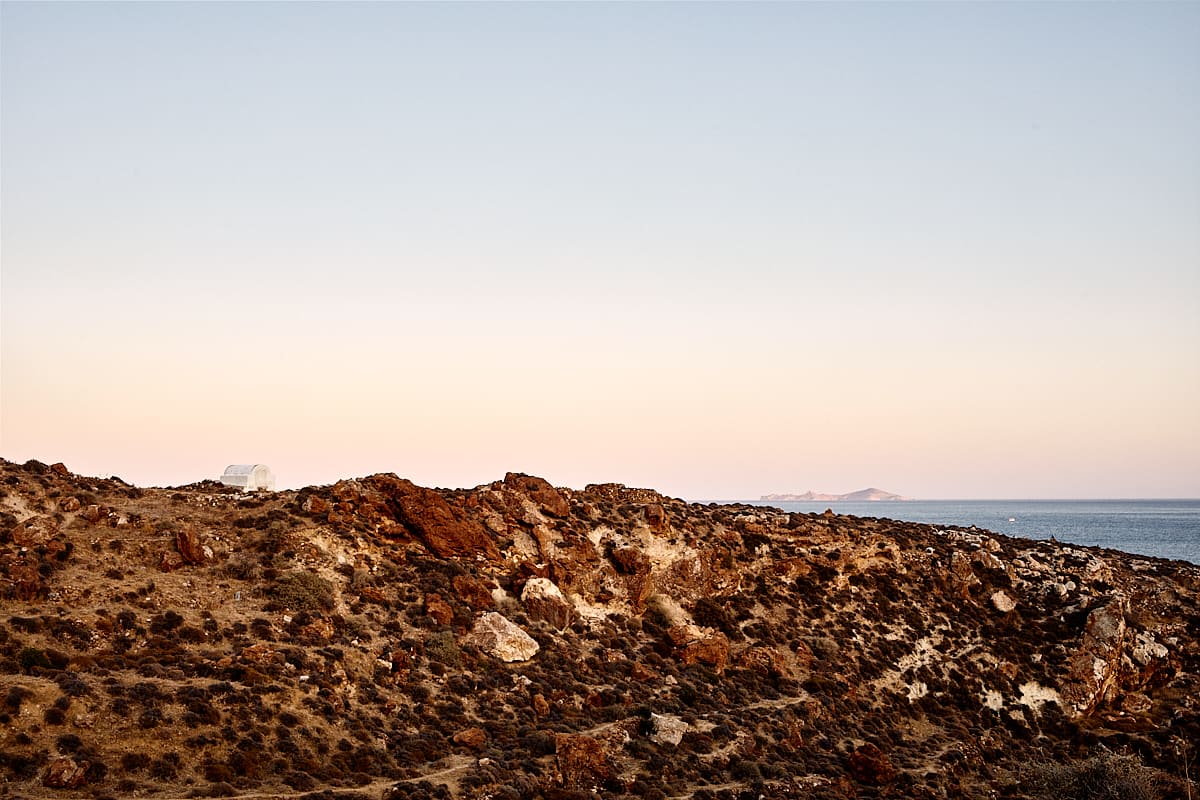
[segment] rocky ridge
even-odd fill
[[[62,465],[0,463],[0,792],[15,797],[546,797],[1042,797],[1050,774],[1074,779],[1099,760],[1126,770],[1114,778],[1168,797],[1187,797],[1200,735],[1200,566],[963,529],[738,505],[697,505],[612,483],[568,490],[520,473],[470,490],[426,489],[389,473],[273,494],[245,495],[212,482],[159,490],[75,475]]]

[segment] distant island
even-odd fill
[[[903,501],[908,499],[900,495],[888,492],[875,488],[868,488],[844,494],[820,493],[809,491],[802,494],[767,494],[760,497],[760,501],[820,501],[824,502],[837,501]]]

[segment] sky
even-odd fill
[[[612,480],[693,500],[755,498],[767,492],[846,491],[873,486],[917,498],[1200,497],[1200,3],[5,3],[0,4],[0,457],[64,462],[75,472],[163,486],[217,477],[228,463],[268,463],[286,488],[387,471],[429,486],[471,487],[519,470],[567,487]]]

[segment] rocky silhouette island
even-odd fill
[[[569,490],[520,473],[471,489],[432,489],[386,473],[296,491],[248,492],[213,481],[160,489],[74,474],[62,465],[0,463],[0,794],[16,798],[570,798],[895,798],[1195,797],[1200,713],[1200,566],[958,528],[731,504],[694,504],[610,482]]]

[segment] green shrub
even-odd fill
[[[319,611],[332,609],[334,597],[332,585],[315,573],[304,571],[294,571],[278,576],[268,589],[269,602],[268,610],[290,609],[296,611]]]
[[[460,667],[462,662],[462,657],[453,633],[448,630],[431,635],[425,642],[425,653],[430,660],[451,667]]]

